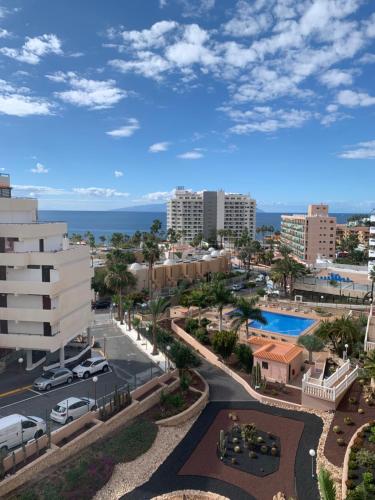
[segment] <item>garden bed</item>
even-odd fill
[[[76,438],[96,425],[95,422],[89,422],[84,425],[73,433],[72,433],[68,436],[63,438],[59,441],[55,443],[54,444],[60,448],[64,446],[75,439]]]
[[[350,388],[341,401],[337,409],[327,436],[324,453],[328,460],[338,467],[342,467],[343,462],[347,445],[357,429],[370,421],[375,419],[375,406],[370,406],[365,402],[363,394],[363,388],[357,380]],[[345,423],[344,418],[350,418],[350,423]],[[357,413],[360,408],[364,413]],[[339,432],[333,432],[338,429],[339,427]]]
[[[257,390],[258,393],[271,398],[275,398],[283,401],[296,404],[301,405],[302,391],[296,388],[293,388],[289,386],[287,387],[283,384],[273,383],[267,381],[265,389],[261,389]],[[250,386],[250,378],[248,375],[247,380]]]
[[[154,421],[156,421],[174,416],[184,411],[194,404],[201,396],[200,392],[193,391],[189,390],[183,391],[179,388],[169,394],[161,395],[160,401],[143,414],[144,418]]]
[[[135,399],[140,402],[142,401],[158,390],[162,387],[160,384],[157,384],[147,391],[139,396],[138,395]]]
[[[104,486],[111,476],[116,463],[130,462],[147,451],[152,446],[158,431],[157,426],[152,422],[143,418],[138,418],[111,435],[84,450],[76,457],[65,464],[46,471],[47,476],[40,476],[34,483],[30,484],[19,492],[10,496],[11,500],[50,500],[54,499],[89,500]]]

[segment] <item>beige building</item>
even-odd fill
[[[307,215],[282,215],[281,219],[281,233],[280,240],[281,244],[288,246],[292,251],[293,255],[301,262],[311,265],[315,263],[318,258],[325,259],[334,259],[336,247],[336,218],[329,216],[328,209],[328,205],[319,204],[321,205],[309,205]]]
[[[153,290],[159,291],[165,288],[176,287],[180,281],[185,280],[191,282],[204,278],[211,274],[222,272],[227,272],[229,269],[229,260],[224,251],[213,251],[209,254],[190,258],[182,260],[177,260],[167,259],[163,262],[156,263],[152,271],[152,282]],[[136,262],[129,266],[129,270],[133,273],[137,280],[136,290],[148,289],[148,279],[149,273],[148,264]]]
[[[370,227],[366,226],[350,226],[346,224],[336,224],[336,237],[337,245],[340,245],[341,241],[345,238],[350,237],[348,236],[354,235],[358,236],[358,243],[363,246],[367,248],[369,244],[370,232]]]
[[[183,233],[186,241],[192,241],[195,236],[202,233],[205,240],[215,238],[218,230],[223,229],[231,230],[235,237],[239,237],[246,228],[254,239],[255,238],[256,220],[256,201],[246,195],[234,193],[226,193],[223,191],[211,191],[193,192],[182,187],[178,187],[173,198],[168,202],[167,209],[167,227]]]
[[[67,237],[67,224],[62,222],[38,223],[37,199],[12,198],[9,175],[0,174],[0,349],[25,350],[28,370],[44,358],[35,351],[52,352],[60,351],[60,364],[64,365],[64,345],[87,330],[91,321],[91,279],[94,270],[90,267],[89,248],[85,246],[71,246]]]

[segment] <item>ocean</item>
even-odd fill
[[[129,212],[107,211],[51,211],[39,210],[39,221],[62,221],[68,224],[69,235],[76,233],[83,235],[87,231],[91,231],[97,240],[101,235],[108,236],[115,232],[125,233],[131,235],[136,231],[148,231],[154,219],[159,219],[162,223],[162,229],[166,229],[166,212]],[[270,213],[262,212],[257,214],[257,227],[264,225],[273,225],[277,231],[280,229],[281,217],[282,213]],[[338,223],[345,223],[351,214],[342,214],[331,214],[336,217]]]

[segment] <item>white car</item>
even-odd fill
[[[260,283],[265,281],[265,279],[264,275],[258,275],[255,280],[256,283]]]
[[[52,420],[61,424],[65,424],[69,423],[87,413],[90,411],[95,411],[97,408],[97,406],[94,399],[82,397],[82,398],[71,397],[67,399],[62,401],[56,405],[50,413],[50,417]]]
[[[89,376],[99,372],[107,372],[109,369],[108,361],[103,357],[99,356],[95,356],[87,359],[79,365],[73,368],[73,374],[79,378],[87,379]]]

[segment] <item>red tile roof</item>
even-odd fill
[[[303,348],[291,343],[278,341],[276,340],[271,340],[264,338],[252,336],[248,341],[252,346],[260,346],[255,351],[253,355],[257,358],[288,364],[297,357],[303,352]]]

